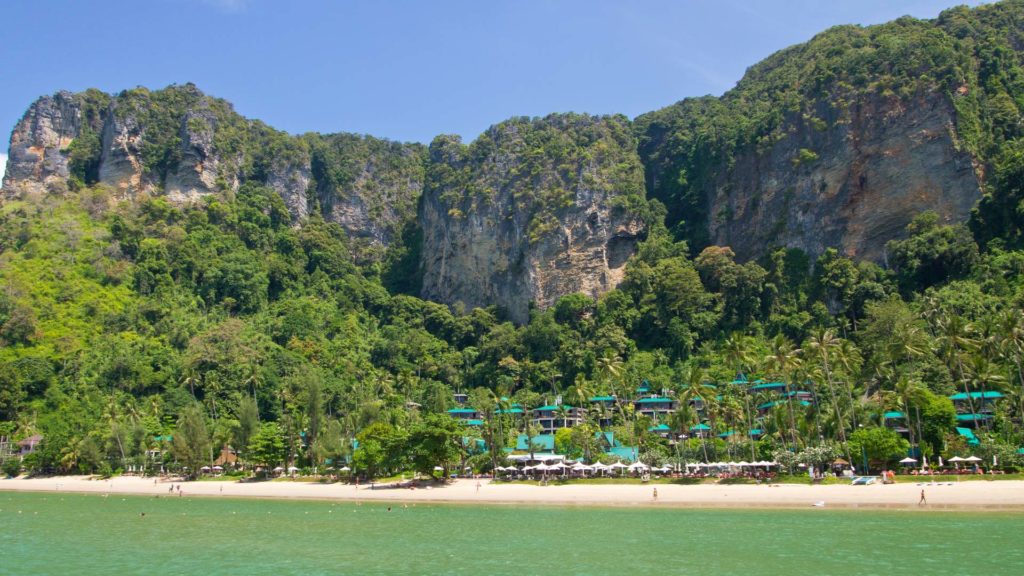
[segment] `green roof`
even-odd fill
[[[496,413],[501,414],[519,414],[523,413],[523,409],[521,408],[511,408],[507,410],[497,410]]]
[[[664,424],[658,424],[657,426],[653,426],[648,429],[650,431],[670,431],[671,429],[668,425]]]
[[[962,436],[966,439],[969,445],[977,445],[981,443],[970,428],[956,427],[956,431]]]
[[[596,396],[590,398],[589,401],[594,402],[608,402],[616,400],[613,396]]]
[[[699,425],[692,426],[690,427],[690,431],[707,431],[711,430],[710,426],[708,426],[704,424],[697,424]]]
[[[736,434],[735,431],[727,431],[729,432],[722,433],[717,436],[720,438],[726,438],[732,436]]]
[[[1018,449],[1017,454],[1024,455],[1024,447]]]
[[[970,399],[996,399],[1004,397],[999,391],[987,391],[985,392],[970,392]],[[952,400],[967,400],[967,395],[961,392],[948,397]]]
[[[532,437],[534,445],[539,447],[539,451],[554,451],[554,435],[550,434],[541,434]],[[527,436],[524,434],[520,434],[517,438],[516,449],[522,451],[529,451],[530,447]]]
[[[971,422],[975,421],[991,419],[993,415],[987,414],[957,414],[957,420],[963,422]]]
[[[766,390],[775,389],[783,389],[786,387],[786,383],[776,382],[770,382],[768,383],[761,383],[750,387],[749,390],[754,391]]]
[[[635,458],[636,448],[634,447],[621,446],[609,449],[606,453],[627,462],[632,462]]]
[[[467,425],[472,426],[482,426],[483,424],[483,420],[477,419],[469,419],[465,421]]]
[[[763,430],[761,429],[752,429],[749,431],[749,435],[754,436],[763,434]]]
[[[536,409],[536,410],[541,411],[555,411],[561,409],[559,408],[563,408],[566,410],[572,410],[573,408],[572,406],[566,405],[559,406],[555,405],[546,405],[548,406],[543,406]]]
[[[902,412],[896,411],[892,411],[884,413],[884,419],[890,419],[905,418],[905,414]]]
[[[450,414],[467,414],[476,413],[477,410],[470,408],[454,408],[447,411]]]
[[[637,400],[636,403],[640,404],[647,403],[670,403],[674,401],[672,398],[660,397],[650,397]]]

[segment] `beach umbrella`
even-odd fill
[[[627,467],[631,471],[641,471],[650,468],[645,464],[639,461],[637,461]]]
[[[218,465],[211,468],[215,471],[223,471],[223,467],[222,467]]]
[[[628,468],[628,466],[621,463],[621,461],[617,461],[617,462],[613,464],[608,466],[609,469],[621,469]]]
[[[965,460],[965,459],[958,456],[954,456],[954,457],[949,459],[948,462],[957,463],[966,461]]]
[[[916,464],[917,460],[913,458],[909,457],[907,457],[899,461],[902,464],[906,464],[904,465],[911,464]]]
[[[343,472],[347,472],[351,471],[351,468],[346,465],[347,466],[343,466],[339,471]]]
[[[751,464],[745,461],[741,461],[735,465],[743,467],[751,466]]]
[[[963,460],[966,462],[980,462],[983,460],[982,459],[976,456],[972,455]]]

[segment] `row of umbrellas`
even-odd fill
[[[973,455],[966,458],[962,458],[958,456],[953,457],[947,460],[951,463],[968,462],[973,463],[982,462],[983,460],[979,457]],[[898,461],[902,464],[915,464],[918,462],[915,458],[908,457]],[[941,457],[940,462],[941,464]]]
[[[775,462],[765,461],[759,461],[751,462],[742,461],[738,462],[725,462],[703,463],[690,463],[686,464],[686,468],[726,468],[749,467],[773,467],[779,465]]]
[[[498,466],[495,470],[500,472],[523,471],[560,471],[569,470],[579,472],[597,472],[615,470],[644,471],[650,470],[667,472],[673,470],[667,466],[660,468],[653,468],[641,462],[636,462],[629,465],[618,462],[608,465],[602,463],[598,463],[593,465],[588,465],[578,462],[570,466],[562,462],[558,462],[550,465],[542,463],[532,466],[526,466],[520,469],[513,466],[505,467]]]
[[[632,472],[649,470],[657,472],[672,472],[673,468],[667,465],[660,467],[652,467],[638,461],[629,465],[619,462],[609,465],[599,463],[592,465],[588,465],[578,462],[570,466],[561,462],[549,465],[541,463],[533,466],[527,466],[521,469],[512,466],[495,468],[499,472],[526,471],[555,471],[570,470],[580,472],[594,472],[618,470],[627,470]],[[777,466],[777,463],[768,461],[750,462],[742,461],[738,462],[695,463],[686,465],[687,468],[727,468],[750,467],[768,467]]]

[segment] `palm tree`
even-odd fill
[[[951,372],[956,369],[972,415],[976,413],[968,385],[966,373],[963,362],[963,353],[974,348],[976,343],[972,336],[974,326],[958,315],[950,315],[937,317],[937,325],[939,332],[936,343],[939,352],[946,362]]]
[[[715,392],[715,388],[705,382],[705,375],[703,369],[692,363],[686,373],[686,379],[683,390],[679,392],[679,404],[688,406],[691,401],[696,400],[700,401],[706,410],[710,400],[714,398]],[[703,455],[706,463],[708,458],[706,440],[703,434],[701,434]],[[700,421],[699,414],[695,414],[695,420],[698,425]]]
[[[796,446],[797,442],[794,410],[792,404],[795,398],[794,390],[791,390],[791,384],[794,375],[794,371],[800,367],[801,363],[800,355],[802,350],[796,348],[790,340],[782,334],[778,334],[770,343],[770,354],[765,357],[765,363],[785,384],[787,410],[789,417],[789,426],[792,444]]]
[[[830,361],[834,350],[840,346],[840,342],[831,329],[823,329],[811,336],[805,349],[809,349],[817,361],[828,386],[834,412],[838,427],[838,435],[846,453],[847,459],[851,461],[842,414],[840,409],[833,379],[832,367]]]

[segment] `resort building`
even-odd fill
[[[544,434],[550,434],[559,429],[572,427],[577,425],[582,422],[584,412],[582,409],[562,404],[564,405],[551,405],[543,406],[533,410],[533,417],[532,422],[539,427]]]
[[[891,429],[904,436],[909,437],[910,430],[907,424],[907,417],[903,412],[897,411],[884,412],[883,419],[883,425],[887,428]]]
[[[43,436],[39,435],[32,435],[18,442],[18,445],[20,449],[20,456],[23,457],[34,452],[36,448],[43,440]]]
[[[660,421],[664,418],[674,413],[677,407],[677,402],[673,399],[668,397],[652,396],[634,401],[634,405],[638,414],[648,417],[656,421]]]
[[[989,424],[993,417],[994,403],[1004,396],[998,391],[979,392],[961,393],[954,394],[949,397],[957,411],[957,420],[958,426],[963,427],[977,428],[979,424],[984,425]]]
[[[466,425],[473,426],[482,426],[483,422],[480,418],[480,413],[474,408],[465,407],[463,408],[454,408],[447,411],[450,416],[463,420]]]
[[[613,417],[616,405],[616,396],[605,395],[607,396],[596,396],[589,399],[592,405],[592,409],[596,412],[598,425],[603,428],[610,427],[613,423]]]

